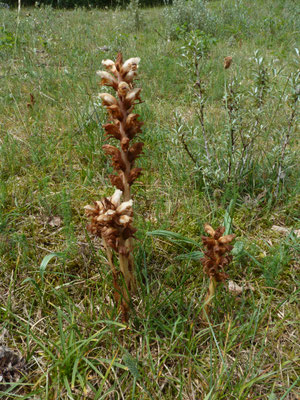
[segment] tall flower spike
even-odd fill
[[[140,94],[141,88],[134,88],[133,82],[136,76],[140,58],[134,57],[127,60],[123,63],[123,57],[119,52],[115,62],[108,59],[101,62],[107,71],[96,71],[101,78],[101,84],[113,88],[116,94],[100,93],[99,96],[110,117],[110,123],[104,124],[105,135],[119,141],[119,147],[108,144],[103,146],[104,153],[111,157],[112,163],[115,173],[108,176],[111,182],[117,189],[113,196],[94,203],[85,207],[85,212],[90,221],[88,227],[89,231],[102,239],[107,255],[107,259],[112,271],[115,301],[121,306],[124,321],[127,321],[130,299],[130,295],[136,291],[136,283],[134,271],[133,246],[133,241],[136,230],[133,226],[133,214],[131,194],[131,186],[141,174],[141,168],[134,168],[135,161],[142,154],[143,142],[131,143],[135,136],[141,132],[142,122],[138,120],[139,115],[133,112],[134,105],[141,102]],[[114,262],[117,257],[119,261],[118,269]],[[119,199],[122,194],[123,202]]]
[[[209,313],[209,307],[212,299],[215,293],[215,290],[218,283],[224,281],[229,276],[225,273],[225,269],[232,260],[232,256],[230,253],[233,248],[230,244],[235,237],[234,234],[223,236],[226,227],[220,227],[215,230],[208,224],[205,224],[204,229],[211,237],[202,236],[202,241],[206,249],[204,253],[204,257],[200,260],[203,266],[204,271],[210,278],[209,290],[205,300],[204,313],[205,318]]]

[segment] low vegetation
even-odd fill
[[[299,308],[299,161],[298,124],[299,70],[299,4],[292,0],[239,1],[229,0],[211,2],[174,0],[172,5],[142,10],[138,1],[132,1],[128,7],[113,9],[54,9],[49,6],[15,9],[0,8],[0,112],[0,260],[2,275],[0,295],[0,340],[8,359],[15,360],[9,369],[0,362],[0,391],[2,399],[111,399],[294,400],[299,398]],[[107,155],[115,143],[105,133],[108,106],[98,93],[115,94],[111,88],[102,87],[95,72],[102,69],[102,60],[114,60],[120,50],[125,58],[140,57],[137,86],[142,88],[142,102],[136,102],[134,111],[144,123],[139,139],[145,145],[137,166],[143,170],[131,189],[136,227],[134,253],[136,292],[130,296],[132,305],[128,323],[122,320],[117,293],[129,303],[122,279],[114,280],[108,252],[88,229],[83,207],[103,198],[112,199],[117,179]],[[226,268],[229,280],[223,275],[215,292],[213,275],[209,271],[209,256],[220,248],[206,249],[200,238],[220,225],[219,235],[231,240]]]

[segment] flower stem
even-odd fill
[[[211,306],[211,302],[215,294],[217,283],[216,279],[214,277],[210,277],[210,279],[209,288],[205,299],[205,303],[203,313],[203,319],[205,318],[209,319],[208,318],[210,311]]]

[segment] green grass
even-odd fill
[[[240,115],[244,132],[251,128],[256,117],[262,126],[253,151],[258,156],[243,181],[226,181],[225,166],[217,175],[214,163],[210,169],[206,162],[193,92],[194,77],[191,68],[181,55],[185,38],[174,39],[168,18],[169,8],[142,9],[142,26],[136,30],[130,13],[119,10],[54,10],[50,8],[13,10],[0,10],[0,114],[0,260],[2,275],[0,295],[0,337],[2,343],[26,356],[29,368],[25,377],[0,395],[4,399],[111,399],[294,400],[299,397],[299,310],[297,306],[299,295],[299,240],[292,232],[284,235],[272,230],[273,224],[299,230],[299,180],[297,124],[294,120],[284,164],[284,179],[280,180],[278,196],[274,195],[277,183],[276,166],[288,128],[292,90],[286,79],[297,71],[297,13],[295,1],[249,2],[211,2],[207,5],[215,17],[214,25],[207,28],[217,40],[201,63],[201,78],[206,85],[205,122],[211,148],[224,164],[227,156],[229,124],[223,102],[224,86],[234,79],[241,83]],[[101,59],[114,58],[120,49],[126,57],[141,56],[139,79],[144,103],[136,107],[145,124],[142,135],[146,153],[137,163],[144,168],[144,174],[133,188],[137,233],[135,254],[139,286],[128,328],[122,324],[112,301],[112,278],[99,242],[87,234],[83,206],[113,192],[107,177],[111,167],[101,148],[104,140],[101,124],[107,120],[96,96],[101,91],[95,71],[101,68]],[[218,289],[209,326],[201,323],[202,308],[208,284],[201,265],[192,252],[200,251],[204,222],[217,226],[224,223],[238,236],[229,276],[233,281],[248,288],[238,297],[228,291],[226,285]],[[257,111],[257,97],[248,94],[255,86],[257,68],[253,59],[257,49],[271,78],[263,107]],[[182,116],[186,142],[198,161],[194,164],[183,147],[176,129],[175,111]],[[223,57],[233,55],[233,64],[224,76]],[[178,233],[154,235],[149,233],[157,230]]]

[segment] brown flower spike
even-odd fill
[[[224,58],[224,68],[227,69],[231,66],[232,61],[232,57],[230,56],[228,56]]]
[[[205,300],[204,314],[208,315],[210,303],[215,293],[215,290],[218,283],[223,281],[229,277],[225,272],[225,269],[232,260],[232,255],[229,254],[234,247],[230,244],[235,237],[235,235],[233,234],[222,236],[225,231],[225,227],[220,227],[215,230],[208,224],[205,224],[204,229],[211,237],[202,236],[202,241],[206,249],[204,253],[204,258],[201,259],[204,271],[210,278],[209,290]]]
[[[89,231],[97,236],[101,237],[106,250],[108,261],[112,270],[114,280],[115,298],[121,306],[123,311],[123,319],[127,320],[130,295],[137,288],[134,274],[133,251],[133,238],[136,231],[132,224],[133,215],[131,194],[130,187],[141,174],[141,169],[134,166],[136,160],[142,153],[144,143],[140,142],[130,143],[141,132],[142,122],[138,120],[139,115],[133,112],[135,104],[141,103],[140,88],[134,88],[133,82],[136,76],[140,58],[136,57],[123,62],[122,54],[118,53],[115,63],[111,60],[101,61],[107,71],[96,71],[101,78],[101,84],[113,88],[115,96],[109,93],[100,93],[99,97],[109,116],[109,122],[103,125],[106,137],[116,139],[119,143],[118,147],[108,144],[103,146],[104,152],[110,157],[115,173],[109,176],[112,185],[116,187],[116,191],[112,197],[103,199],[85,207],[86,215],[90,218]],[[114,263],[114,253],[119,258],[119,272]],[[123,202],[120,201],[123,196]]]

